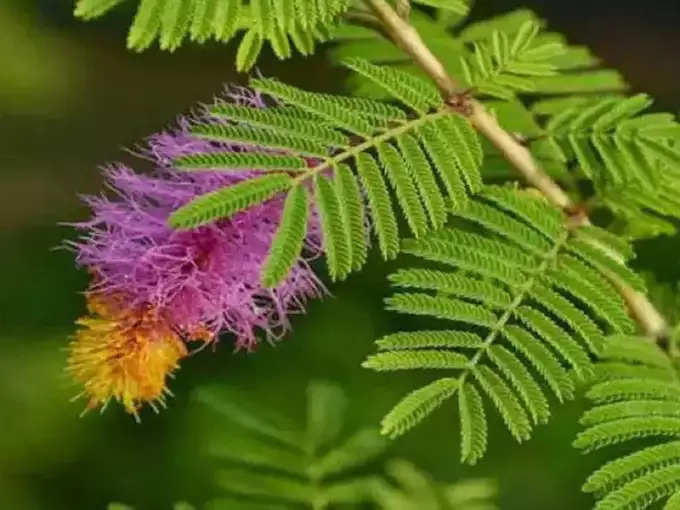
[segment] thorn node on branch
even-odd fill
[[[450,95],[445,99],[445,103],[456,112],[466,117],[472,116],[474,112],[474,108],[472,103],[474,99],[472,94],[474,89],[473,88],[469,88]]]

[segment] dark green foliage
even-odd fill
[[[305,56],[314,52],[316,42],[326,40],[344,12],[349,8],[352,0],[140,0],[138,10],[129,32],[127,44],[130,49],[137,51],[145,51],[157,38],[161,49],[173,51],[182,45],[186,38],[202,43],[210,39],[228,43],[238,32],[246,32],[237,51],[236,66],[239,71],[248,71],[255,63],[264,43],[268,42],[277,57],[283,59],[291,56],[293,47]],[[123,0],[77,0],[74,15],[86,20],[102,16]]]
[[[653,160],[648,163],[641,151],[646,142],[645,125],[649,123],[652,129],[658,120],[656,115],[646,116],[648,120],[635,116],[650,105],[650,99],[642,94],[627,99],[609,98],[594,102],[586,107],[580,105],[563,110],[548,121],[546,128],[551,140],[560,146],[564,153],[564,158],[575,158],[584,173],[593,180],[607,180],[615,184],[621,184],[626,179],[633,179],[641,185],[649,186],[649,174],[654,172]],[[628,175],[621,175],[621,157],[627,157]]]
[[[223,440],[212,440],[210,451],[212,455],[226,463],[217,474],[216,482],[231,498],[210,503],[208,508],[274,508],[274,506],[317,509],[334,508],[338,505],[368,503],[374,501],[375,488],[383,483],[379,477],[353,474],[356,470],[378,458],[385,451],[386,443],[374,429],[363,429],[347,434],[342,431],[347,403],[343,392],[334,385],[317,382],[308,386],[306,425],[293,423],[268,411],[254,407],[238,393],[220,388],[206,388],[199,390],[197,398],[229,422],[228,433]]]
[[[649,443],[606,464],[590,476],[584,487],[585,491],[594,493],[599,500],[595,508],[602,510],[645,509],[662,500],[667,500],[666,509],[674,509],[680,494],[680,421],[680,385],[676,371],[667,355],[647,339],[639,337],[616,336],[609,339],[602,357],[605,374],[587,395],[597,405],[583,415],[581,423],[589,428],[580,433],[574,444],[578,448],[589,451],[642,438],[654,438],[657,444]]]
[[[435,480],[427,474],[406,460],[392,460],[387,465],[387,473],[392,484],[384,483],[378,486],[376,493],[376,499],[380,507],[387,510],[493,510],[497,508],[494,502],[498,490],[495,482],[487,479],[475,479],[463,480],[456,483],[446,483]]]
[[[311,200],[318,212],[330,277],[340,281],[364,265],[367,255],[366,215],[370,218],[379,249],[386,260],[397,256],[400,237],[396,212],[402,212],[412,235],[421,237],[444,224],[447,214],[444,200],[449,199],[460,209],[482,185],[479,169],[482,163],[482,147],[469,122],[443,105],[435,88],[426,82],[394,69],[375,66],[367,62],[354,59],[348,65],[388,88],[406,109],[371,100],[307,92],[271,79],[253,79],[250,84],[257,90],[273,97],[279,106],[264,108],[219,104],[210,110],[217,119],[215,123],[197,125],[192,132],[195,136],[211,140],[244,144],[244,150],[233,154],[207,153],[178,158],[174,165],[181,170],[211,170],[236,172],[251,169],[267,173],[199,198],[179,209],[171,218],[171,226],[189,228],[232,215],[279,195],[285,195],[305,187],[311,192]],[[276,250],[271,251],[263,277],[265,286],[274,287],[284,279],[295,257],[299,256],[304,244],[299,242],[301,215],[284,217],[296,232],[278,231]]]
[[[169,220],[170,225],[176,228],[192,228],[215,221],[221,218],[227,218],[238,212],[265,201],[271,198],[279,192],[291,187],[292,179],[288,176],[280,173],[267,175],[243,181],[235,185],[204,195],[172,214]]]
[[[451,18],[440,12],[433,17],[415,10],[412,16],[412,22],[426,43],[444,64],[451,75],[462,80],[480,94],[507,100],[519,95],[560,95],[623,90],[627,85],[616,71],[598,69],[600,62],[587,48],[567,45],[564,37],[556,33],[541,31],[546,22],[529,10],[523,9],[493,18],[473,23],[459,30],[460,18]],[[359,56],[375,63],[396,64],[418,75],[422,72],[411,63],[407,55],[372,31],[349,27],[339,30],[340,45],[334,50],[335,57],[341,59],[350,56]],[[357,92],[375,97],[384,97],[384,92],[366,80],[353,78],[349,84]]]
[[[493,408],[517,442],[529,440],[535,426],[550,421],[550,392],[561,402],[574,398],[576,381],[596,383],[587,395],[596,405],[581,418],[585,429],[574,443],[585,452],[637,439],[660,440],[608,463],[590,477],[584,488],[598,496],[600,510],[643,509],[664,499],[668,510],[680,507],[680,383],[670,358],[655,346],[633,335],[636,329],[617,286],[645,293],[645,281],[626,265],[635,255],[629,239],[674,232],[680,209],[680,125],[673,114],[643,113],[652,105],[648,95],[620,96],[626,85],[618,72],[600,68],[600,61],[585,48],[569,46],[561,35],[544,31],[545,22],[526,9],[476,23],[462,24],[471,4],[466,0],[416,0],[401,9],[461,87],[458,100],[474,95],[515,139],[528,147],[541,168],[573,187],[568,190],[584,212],[605,207],[615,216],[608,230],[593,226],[574,206],[566,214],[537,197],[538,191],[485,185],[481,178],[507,179],[507,154],[479,141],[473,125],[478,118],[461,115],[442,100],[439,89],[398,48],[376,31],[342,25],[334,56],[353,72],[349,87],[371,99],[308,92],[273,79],[257,78],[249,84],[265,96],[265,109],[221,103],[210,109],[215,121],[194,127],[194,137],[240,145],[240,152],[195,154],[174,160],[176,170],[244,172],[243,181],[200,197],[176,211],[168,221],[174,228],[189,229],[231,217],[272,199],[283,203],[280,222],[260,278],[264,287],[279,286],[302,255],[310,221],[318,222],[329,275],[339,281],[365,266],[371,234],[385,260],[396,258],[401,251],[430,265],[396,271],[389,279],[400,291],[385,300],[387,310],[439,320],[443,328],[392,333],[377,341],[380,350],[362,365],[376,371],[434,371],[436,379],[406,395],[382,420],[382,433],[393,438],[406,432],[455,395],[460,419],[461,462],[475,465],[487,452],[487,415]],[[346,401],[341,391],[324,383],[309,386],[306,427],[248,412],[233,396],[206,389],[199,396],[242,430],[228,447],[215,443],[213,453],[231,463],[217,478],[232,499],[214,502],[212,508],[314,508],[375,503],[385,508],[418,509],[485,508],[494,490],[484,481],[468,490],[435,482],[406,462],[392,462],[387,469],[396,485],[377,478],[351,475],[380,454],[386,445],[375,430],[361,430],[340,441]],[[365,3],[348,0],[140,0],[127,45],[140,52],[157,40],[162,49],[174,51],[188,38],[201,43],[213,39],[226,42],[243,33],[235,58],[237,70],[250,70],[267,44],[278,58],[312,53],[317,42],[331,39],[344,14],[376,23]],[[84,19],[97,18],[119,4],[122,0],[78,0],[75,14]],[[668,350],[677,352],[680,329],[676,329]],[[414,239],[402,240],[401,219]]]
[[[627,98],[610,97],[600,100],[587,100],[561,110],[546,123],[546,142],[551,144],[557,157],[567,164],[575,166],[578,173],[595,182],[598,191],[597,202],[615,213],[625,233],[635,237],[644,237],[675,232],[675,227],[667,218],[680,218],[680,202],[677,197],[677,190],[680,185],[680,174],[677,170],[680,159],[680,127],[674,115],[661,113],[643,113],[653,103],[648,96],[642,94]]]
[[[441,269],[402,269],[390,277],[393,284],[410,291],[398,293],[386,300],[387,308],[401,313],[432,316],[449,322],[449,330],[400,332],[378,340],[382,353],[369,357],[364,366],[375,370],[432,369],[451,371],[442,378],[406,396],[383,420],[383,433],[395,437],[410,429],[458,391],[461,426],[461,459],[468,463],[476,463],[486,450],[486,417],[482,395],[486,396],[502,417],[513,436],[520,442],[528,439],[535,424],[547,423],[549,416],[549,405],[541,379],[560,401],[574,397],[574,386],[567,369],[585,381],[593,375],[593,358],[605,347],[605,333],[628,329],[622,302],[614,303],[603,297],[616,292],[604,275],[629,273],[624,263],[632,253],[628,245],[593,227],[569,231],[564,215],[527,192],[498,187],[488,187],[475,199],[452,213],[469,223],[471,228],[446,229],[430,234],[426,240],[405,240],[401,251],[441,265]],[[575,259],[595,275],[584,288],[571,292],[572,275],[567,271],[553,271],[564,263],[573,264]],[[594,251],[593,260],[583,257],[584,245]],[[598,309],[603,300],[610,304],[603,310]],[[573,251],[579,254],[579,260],[569,254]]]
[[[299,185],[291,190],[285,202],[280,225],[272,244],[271,251],[262,270],[262,280],[265,285],[272,286],[286,277],[286,276],[297,261],[299,254],[302,250],[307,228],[309,214],[308,193],[304,187]]]

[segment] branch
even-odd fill
[[[380,20],[371,11],[367,11],[356,9],[349,9],[343,16],[345,20],[352,24],[360,26],[374,30],[389,38],[389,36],[384,31],[384,27]]]
[[[529,184],[542,192],[548,201],[571,215],[577,208],[565,191],[547,174],[538,165],[528,149],[516,141],[478,101],[472,100],[468,117],[473,126],[487,138],[516,169]],[[414,27],[401,17],[386,0],[364,0],[382,22],[383,32],[400,48],[408,54],[415,62],[436,84],[447,103],[455,104],[455,98],[461,94],[459,84],[450,76],[441,62],[428,48]],[[661,338],[668,335],[669,329],[667,322],[645,295],[638,292],[619,281],[612,280],[626,302],[630,312],[646,336],[654,338]],[[581,218],[581,225],[590,223],[586,215]]]

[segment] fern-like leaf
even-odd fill
[[[175,167],[180,170],[214,170],[235,172],[247,170],[288,171],[302,171],[307,168],[304,159],[292,156],[258,153],[259,154],[227,152],[223,153],[210,153],[182,156],[174,161]]]
[[[463,386],[459,392],[459,407],[461,426],[461,461],[468,464],[473,465],[485,455],[487,444],[487,423],[483,405],[482,399],[474,385],[468,383]]]
[[[344,279],[351,270],[351,255],[348,236],[348,226],[345,222],[341,210],[337,188],[333,182],[321,176],[316,176],[315,181],[315,193],[324,237],[323,242],[330,275],[332,279]]]
[[[74,15],[87,21],[88,20],[96,18],[102,15],[124,1],[125,0],[81,0],[75,5]]]
[[[658,501],[668,499],[665,508],[674,508],[680,493],[680,435],[680,385],[674,368],[665,354],[655,345],[642,338],[618,335],[609,339],[603,357],[605,366],[617,363],[633,369],[630,373],[624,370],[608,371],[609,379],[596,383],[587,396],[597,405],[585,413],[581,421],[588,428],[579,434],[573,445],[579,448],[588,451],[641,438],[656,438],[658,443],[651,446],[647,445],[607,463],[589,477],[583,488],[587,492],[595,493],[599,499],[596,508],[605,510],[646,509]],[[666,378],[655,377],[654,372],[666,373]],[[653,370],[648,377],[645,369]]]
[[[259,92],[271,96],[278,106],[267,108],[220,103],[208,109],[216,121],[196,124],[192,129],[193,136],[210,141],[240,146],[234,153],[205,152],[177,158],[173,163],[179,170],[257,171],[235,185],[198,198],[173,213],[170,223],[173,227],[192,228],[239,213],[279,194],[283,197],[302,187],[312,190],[310,199],[317,212],[331,279],[342,280],[366,263],[368,248],[367,226],[371,226],[383,258],[392,259],[398,254],[400,238],[398,212],[402,213],[413,235],[422,237],[443,225],[447,217],[446,198],[461,208],[481,186],[480,168],[482,163],[481,145],[470,123],[446,106],[436,91],[429,93],[402,71],[390,68],[383,74],[378,67],[354,59],[352,65],[374,75],[376,80],[385,80],[400,98],[410,89],[411,97],[425,102],[404,101],[413,105],[411,111],[373,100],[308,92],[271,79],[253,79],[250,84]],[[273,271],[270,266],[264,273],[266,286],[275,287],[288,275],[283,271]],[[281,269],[289,266],[293,251],[286,250],[287,259],[285,265],[278,254],[272,259]],[[285,247],[302,249],[303,244],[291,242]],[[437,174],[441,177],[443,186],[437,180]]]
[[[163,12],[163,0],[140,0],[139,6],[128,34],[127,41],[128,48],[138,51],[142,51],[150,46],[156,38],[160,31]]]
[[[418,237],[427,231],[427,220],[425,212],[412,179],[405,162],[396,148],[388,144],[379,144],[378,149],[379,155],[384,165],[384,169],[389,180],[396,193],[399,202],[405,214],[406,219],[414,236]]]
[[[412,428],[454,394],[459,388],[459,380],[452,378],[442,378],[428,385],[413,391],[401,400],[383,419],[381,432],[389,437],[395,438]]]
[[[490,186],[463,207],[454,207],[451,213],[466,221],[459,228],[437,231],[426,239],[403,241],[403,251],[443,266],[447,269],[402,269],[389,277],[393,284],[405,290],[386,299],[387,308],[400,313],[431,317],[448,322],[448,329],[393,333],[378,341],[381,353],[368,358],[364,366],[375,370],[436,369],[453,373],[407,395],[388,415],[383,422],[383,432],[393,437],[407,431],[458,391],[461,426],[461,459],[474,464],[485,453],[486,421],[480,394],[486,395],[503,419],[509,431],[519,441],[528,440],[534,425],[549,421],[550,408],[542,382],[548,386],[560,401],[574,398],[575,386],[568,369],[584,380],[589,380],[594,372],[593,358],[608,348],[605,334],[619,332],[626,313],[623,303],[609,300],[607,276],[631,271],[624,266],[625,256],[612,258],[601,250],[619,248],[619,243],[591,227],[581,231],[571,228],[563,214],[527,192]],[[571,294],[565,291],[575,279],[569,271],[555,271],[562,263],[573,265],[586,265],[592,275],[584,289]],[[606,267],[597,260],[591,265],[582,252],[584,242],[609,259]],[[630,347],[624,356],[662,364],[658,359],[651,360]],[[608,267],[610,262],[617,265],[616,271]]]
[[[389,95],[398,99],[405,105],[421,113],[425,113],[440,104],[441,101],[437,89],[430,83],[420,78],[400,72],[389,67],[374,65],[363,59],[349,59],[342,62],[345,66],[359,73],[385,89]]]
[[[496,17],[464,25],[461,30],[461,16],[465,16],[467,9],[456,9],[456,16],[449,16],[444,4],[454,4],[461,8],[465,2],[434,0],[427,0],[422,4],[440,7],[433,17],[417,9],[412,11],[411,22],[451,75],[460,77],[480,95],[510,100],[519,95],[562,96],[570,94],[584,94],[619,91],[628,87],[619,72],[599,68],[602,62],[585,47],[570,46],[561,34],[542,31],[546,23],[531,11],[523,9]],[[340,61],[360,57],[374,64],[388,64],[400,69],[406,69],[418,78],[425,75],[410,59],[408,55],[373,32],[344,26],[336,35],[340,42],[332,54]],[[367,77],[351,77],[349,84],[356,92],[374,97],[385,97],[386,89]]]
[[[422,269],[412,269],[410,270],[401,270],[393,274],[389,278],[392,283],[400,287],[435,291],[483,303],[494,308],[503,309],[511,304],[512,298],[508,292],[482,280],[476,279],[461,275],[456,272],[450,272]]]
[[[378,371],[413,370],[414,369],[457,369],[464,368],[469,360],[464,356],[454,352],[439,350],[416,350],[412,351],[404,350],[399,350],[392,352],[384,352],[369,357],[362,365],[365,368],[369,368]]]
[[[337,191],[344,222],[349,236],[349,247],[351,255],[351,270],[358,271],[363,267],[366,261],[368,249],[367,238],[367,233],[365,227],[365,214],[363,201],[360,192],[360,188],[356,178],[350,169],[345,165],[341,165],[336,169],[337,175]]]
[[[538,24],[532,21],[525,21],[512,37],[506,32],[499,31],[493,32],[490,40],[475,43],[474,55],[466,58],[462,58],[461,62],[466,84],[478,89],[483,93],[503,99],[511,99],[515,91],[531,92],[535,90],[531,78],[545,76],[554,76],[557,72],[557,66],[549,61],[562,55],[566,49],[560,44],[555,42],[537,43],[536,39],[540,28]]]
[[[374,222],[374,227],[382,255],[387,260],[395,258],[398,252],[399,237],[397,223],[392,207],[391,199],[379,169],[373,157],[367,154],[361,154],[357,160],[357,170],[367,194],[368,203]]]
[[[224,464],[216,476],[217,483],[231,498],[212,502],[210,508],[250,508],[288,508],[291,504],[313,509],[321,502],[331,506],[348,503],[360,505],[375,501],[374,488],[379,482],[379,477],[351,475],[353,471],[379,458],[386,448],[386,440],[374,429],[361,429],[343,437],[343,427],[348,400],[340,388],[326,382],[312,382],[307,389],[307,418],[306,423],[281,425],[288,420],[263,409],[258,409],[236,392],[226,391],[222,388],[204,388],[199,391],[199,400],[226,419],[228,428],[222,438],[211,437],[210,453]],[[287,437],[287,430],[295,430],[294,440]]]
[[[281,222],[273,241],[272,246],[262,270],[261,281],[265,286],[270,287],[285,278],[298,259],[298,255],[302,250],[307,229],[309,210],[307,190],[301,186],[297,186],[289,193],[284,206]]]
[[[431,330],[433,331],[404,332],[388,335],[376,341],[380,349],[394,351],[424,348],[468,348],[473,349],[482,347],[482,341],[480,337],[472,333],[457,331]]]
[[[484,479],[476,479],[462,480],[455,483],[444,483],[434,479],[406,460],[395,459],[387,463],[387,472],[391,483],[384,482],[376,485],[374,491],[379,509],[442,509],[489,510],[496,508],[494,501],[498,491],[496,484],[492,480]]]
[[[429,218],[433,228],[439,228],[443,226],[446,220],[446,212],[444,199],[434,176],[430,169],[426,156],[415,138],[410,135],[403,135],[398,138],[399,145],[403,156],[408,166],[428,213]]]
[[[237,70],[248,71],[257,60],[265,42],[269,43],[277,57],[283,59],[291,56],[293,46],[306,55],[312,52],[317,41],[327,40],[330,33],[350,6],[352,0],[325,0],[321,2],[299,0],[140,0],[138,10],[128,35],[128,48],[138,51],[146,50],[157,38],[161,49],[173,51],[179,47],[187,37],[201,44],[211,38],[228,43],[238,32],[245,31],[237,53]],[[87,20],[101,16],[120,4],[122,0],[77,0],[74,13],[78,17]]]
[[[678,203],[672,190],[677,189],[680,177],[674,169],[680,161],[680,152],[677,148],[680,138],[680,125],[673,114],[644,113],[653,101],[646,95],[641,94],[626,98],[610,97],[595,101],[591,100],[568,106],[551,115],[546,124],[546,140],[556,148],[565,162],[576,167],[579,174],[595,183],[600,204],[618,216],[628,235],[635,237],[645,237],[667,232],[675,232],[675,227],[666,221],[666,217],[678,217]]]
[[[225,188],[206,194],[174,212],[170,217],[169,221],[170,225],[176,228],[192,228],[212,222],[218,219],[230,216],[253,205],[261,203],[273,197],[278,193],[291,187],[292,181],[290,177],[284,174],[271,174],[243,181],[233,186]]]

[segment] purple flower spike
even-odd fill
[[[116,196],[109,198],[101,196],[84,198],[94,213],[91,220],[75,225],[84,235],[72,245],[77,249],[77,262],[91,270],[94,278],[88,293],[99,296],[123,296],[131,309],[150,308],[184,336],[204,338],[215,337],[221,332],[234,333],[236,347],[251,349],[255,346],[257,331],[263,332],[268,340],[278,339],[289,328],[288,315],[303,311],[307,299],[321,296],[325,290],[307,262],[320,254],[317,220],[312,217],[305,253],[308,258],[298,262],[286,280],[274,289],[264,289],[260,283],[260,272],[279,222],[284,200],[279,197],[227,219],[189,231],[175,231],[166,225],[170,213],[200,195],[233,184],[253,175],[253,171],[237,173],[211,171],[197,172],[179,172],[171,168],[173,159],[180,156],[213,151],[238,151],[240,147],[197,139],[190,135],[191,126],[206,120],[200,117],[193,119],[181,119],[179,130],[152,135],[146,153],[159,167],[150,175],[141,175],[124,166],[110,166],[104,170],[105,180]],[[263,107],[260,97],[240,92],[235,100]]]

